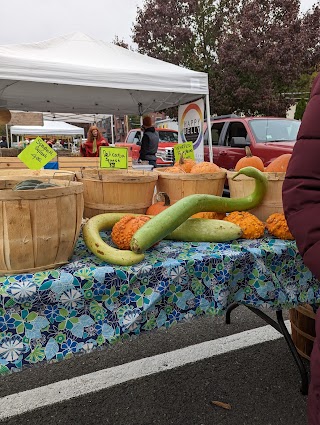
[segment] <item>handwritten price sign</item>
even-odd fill
[[[17,157],[30,169],[34,170],[38,170],[42,168],[56,156],[57,154],[50,146],[39,137],[37,137],[34,141],[23,150]]]
[[[194,151],[192,142],[184,142],[186,143],[181,143],[177,144],[174,148],[174,153],[175,161],[179,161],[180,158],[183,154],[183,158],[187,159],[195,159]]]
[[[128,169],[128,151],[126,148],[106,147],[100,147],[100,168],[111,169]]]

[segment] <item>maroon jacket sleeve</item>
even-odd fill
[[[320,280],[320,73],[315,80],[312,88],[310,100],[307,105],[301,124],[297,139],[288,168],[283,186],[283,204],[286,217],[290,230],[295,237],[298,249],[303,258],[304,262],[315,276]]]

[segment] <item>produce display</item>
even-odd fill
[[[194,214],[201,212],[208,212],[212,211],[222,213],[243,210],[247,210],[255,207],[262,201],[267,189],[267,180],[264,174],[253,167],[246,167],[238,172],[234,177],[242,174],[255,179],[255,188],[253,192],[246,197],[237,199],[227,198],[211,195],[198,194],[188,196],[180,200],[159,214],[155,216],[135,233],[131,242],[131,248],[133,252],[140,253],[145,251],[172,232]]]
[[[257,217],[250,213],[246,211],[234,211],[236,212],[231,212],[228,216],[224,218],[224,221],[230,222],[238,225],[242,230],[242,237],[246,239],[254,239],[262,237],[264,235],[265,227],[264,223],[257,218]]]
[[[152,220],[150,217],[137,214],[136,215],[123,213],[106,213],[91,217],[83,227],[83,235],[84,241],[89,250],[99,258],[112,264],[129,266],[138,263],[144,259],[144,254],[136,254],[125,248],[132,237],[132,228]],[[176,229],[165,237],[165,239],[189,242],[225,242],[237,239],[242,236],[242,231],[240,227],[232,223],[225,222],[221,220],[203,219],[188,219]],[[113,248],[102,240],[99,232],[112,229],[112,241],[121,249]],[[134,219],[138,219],[137,221],[133,222]],[[129,224],[128,229],[125,226]]]

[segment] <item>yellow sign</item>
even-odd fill
[[[187,142],[183,143],[179,143],[175,146],[174,147],[174,155],[175,161],[179,161],[179,160],[182,154],[184,158],[194,159],[192,160],[196,159],[195,158],[193,146],[193,142]]]
[[[54,158],[57,154],[50,146],[39,137],[37,137],[34,141],[23,150],[18,156],[18,157],[29,169],[36,170],[40,169]]]
[[[113,169],[128,169],[128,152],[127,148],[107,147],[100,147],[100,168]]]

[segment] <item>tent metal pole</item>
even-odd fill
[[[113,115],[111,115],[111,136],[112,144],[114,144],[114,124]]]
[[[10,148],[11,147],[11,143],[10,142],[10,146],[9,145],[9,138],[8,125],[7,124],[5,125],[6,129],[6,136],[7,146],[9,146]]]
[[[210,162],[213,162],[213,154],[212,141],[211,124],[210,109],[209,94],[207,94],[206,97],[206,116],[207,124],[208,136],[209,150],[209,154]]]

